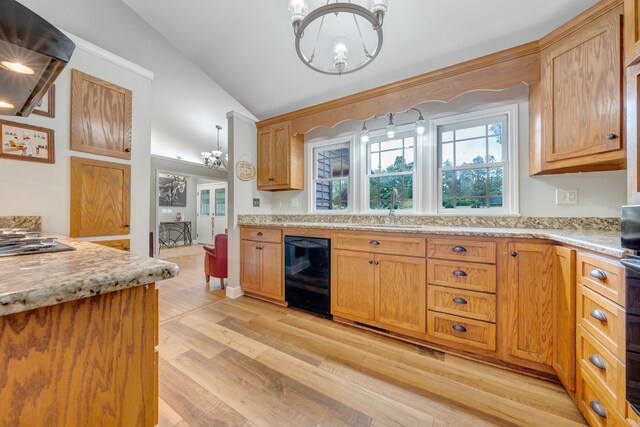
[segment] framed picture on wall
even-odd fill
[[[1,137],[0,150],[0,158],[47,163],[55,163],[54,148],[54,130],[15,122],[0,120],[0,133]]]
[[[187,203],[187,177],[178,175],[159,173],[159,206],[164,207],[186,207]]]
[[[39,102],[33,110],[32,113],[38,115],[53,118],[55,117],[55,85],[52,85]]]

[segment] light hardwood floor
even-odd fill
[[[245,297],[235,300],[221,299],[220,291],[215,291],[212,298],[195,307],[192,300],[183,305],[188,309],[182,314],[178,313],[181,302],[167,299],[179,299],[182,294],[173,289],[176,280],[164,282],[160,290],[160,306],[172,306],[171,315],[160,325],[160,426],[482,426],[505,425],[558,426],[584,425],[584,420],[571,400],[560,386],[422,348],[329,321],[300,311],[283,308]],[[199,260],[181,259],[183,286],[190,286],[190,300],[206,292]],[[199,285],[189,284],[189,276]]]

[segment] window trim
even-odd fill
[[[396,138],[405,137],[402,135],[413,136],[414,140],[414,167],[412,172],[402,172],[388,176],[413,176],[413,209],[397,209],[396,214],[415,214],[420,212],[419,207],[422,207],[420,195],[422,192],[420,174],[420,163],[422,162],[421,135],[416,135],[414,124],[396,125]],[[370,174],[371,150],[371,144],[384,141],[374,141],[379,138],[386,138],[386,129],[384,128],[369,132],[370,140],[366,143],[361,143],[361,156],[364,154],[363,167],[360,173],[362,181],[361,189],[361,194],[362,212],[372,214],[385,214],[389,211],[386,209],[370,209],[370,178],[384,176],[384,174]]]
[[[518,122],[518,104],[504,106],[451,116],[431,119],[430,123],[431,155],[431,160],[428,164],[432,165],[431,179],[435,186],[431,185],[427,188],[435,188],[429,198],[429,205],[427,211],[443,215],[476,215],[483,216],[492,215],[519,214],[519,192],[518,177],[519,169],[518,164],[519,158],[518,149],[519,145]],[[498,166],[504,164],[504,172],[503,207],[482,209],[468,208],[442,208],[442,183],[439,140],[438,127],[494,117],[501,115],[507,115],[507,145],[502,149],[507,151],[506,157],[502,156],[504,161],[491,164]],[[475,169],[480,167],[469,167]]]
[[[322,214],[330,215],[349,214],[354,212],[354,175],[355,171],[354,164],[354,155],[355,135],[351,135],[342,137],[305,143],[308,173],[306,174],[307,182],[306,188],[311,189],[307,191],[308,205],[307,213],[311,214]],[[349,149],[349,161],[350,167],[348,179],[348,186],[347,209],[339,210],[320,210],[316,209],[316,157],[316,150],[339,145],[347,145]],[[344,178],[328,178],[321,181],[339,180]]]

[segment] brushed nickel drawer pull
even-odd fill
[[[607,415],[605,410],[603,406],[600,402],[596,400],[592,400],[589,404],[590,408],[599,416],[604,419],[606,419]]]
[[[593,277],[600,280],[606,280],[607,278],[607,276],[604,270],[598,268],[593,270],[588,274]]]
[[[458,324],[456,324],[452,326],[453,329],[459,332],[465,332],[467,331],[466,327],[463,326]]]
[[[380,244],[380,242],[376,240],[372,240],[371,242],[370,240],[370,245],[377,246],[381,245]]]
[[[611,133],[606,136],[606,137],[608,140],[612,140],[617,138],[617,135],[613,133]]]
[[[467,252],[467,249],[461,246],[454,246],[452,249],[453,252],[459,254],[461,254]]]
[[[263,235],[263,233],[262,232],[258,232],[257,235],[258,237],[262,237]]]
[[[463,271],[458,269],[459,270],[456,270],[452,271],[452,275],[458,277],[463,277],[467,276],[467,273]]]
[[[588,359],[592,365],[596,367],[601,370],[606,371],[606,366],[604,362],[604,361],[600,355],[590,355]]]
[[[602,322],[606,323],[608,320],[605,314],[602,310],[598,309],[595,309],[590,312],[590,316],[599,321]]]
[[[464,305],[468,303],[464,298],[456,297],[454,299],[453,297],[453,302],[456,302],[454,303],[459,304]]]

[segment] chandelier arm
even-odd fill
[[[357,20],[356,14],[352,14],[354,21],[355,24],[359,34],[360,40],[361,40],[364,53],[367,58],[371,58],[371,56],[367,49],[362,33],[361,29]],[[349,0],[349,3],[351,3],[351,0]]]
[[[313,50],[310,58],[308,62],[309,62],[310,65],[313,61],[315,57],[315,53],[317,48],[317,46],[319,39],[320,34],[324,24],[325,16],[322,16],[321,21],[316,37]],[[328,5],[330,0],[327,0],[326,4],[324,5]]]

